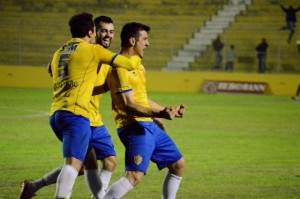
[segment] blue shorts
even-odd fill
[[[63,142],[63,154],[64,158],[75,157],[83,162],[85,158],[89,144],[90,136],[91,138],[91,133],[90,122],[88,118],[65,111],[57,111],[54,115],[50,117],[50,124],[55,134],[59,140]]]
[[[91,127],[91,133],[90,148],[94,148],[96,155],[96,156],[98,160],[102,160],[107,157],[112,156],[116,156],[116,152],[115,152],[111,137],[106,128],[103,124],[102,126],[96,127]]]
[[[160,170],[180,160],[182,156],[175,144],[165,131],[161,129],[153,122],[136,122],[136,123],[117,129],[118,134],[121,140],[125,147],[125,167],[126,171],[137,171],[141,172],[146,173],[150,160],[157,164],[158,169]]]

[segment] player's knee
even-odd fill
[[[182,176],[185,170],[186,166],[184,158],[181,158],[180,160],[170,166],[169,165],[169,169],[170,173],[171,173],[177,176]]]
[[[103,169],[108,171],[113,172],[115,169],[118,163],[116,157],[114,156],[110,156],[104,159],[103,160]]]
[[[144,175],[144,173],[135,171],[129,171],[126,173],[126,177],[131,184],[135,187],[138,183],[140,183]]]
[[[76,158],[72,157],[70,158],[65,158],[65,165],[68,164],[66,165],[71,165],[73,167],[79,172],[81,170],[83,163],[82,161]]]
[[[184,158],[181,158],[177,163],[177,164],[176,168],[179,173],[181,173],[181,176],[185,170],[186,166]]]
[[[117,166],[118,163],[116,158],[114,156],[114,159],[113,157],[109,163],[109,167],[111,171],[114,171]]]

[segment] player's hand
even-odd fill
[[[162,118],[170,120],[174,119],[175,116],[177,111],[176,110],[175,108],[171,107],[166,107],[166,108],[161,111],[160,110],[159,117]]]
[[[182,118],[184,114],[186,109],[184,105],[181,104],[181,105],[175,107],[176,111],[175,117],[180,118]]]
[[[164,123],[158,118],[153,118],[153,120],[157,125],[159,128],[166,132],[166,128]]]

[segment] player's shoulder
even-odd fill
[[[141,64],[141,60],[142,61],[141,57],[140,57],[137,55],[132,55],[129,59],[133,62],[134,62],[136,66],[142,65]]]

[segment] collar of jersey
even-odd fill
[[[79,38],[71,38],[70,42],[74,43],[78,43],[85,42],[83,39]]]

